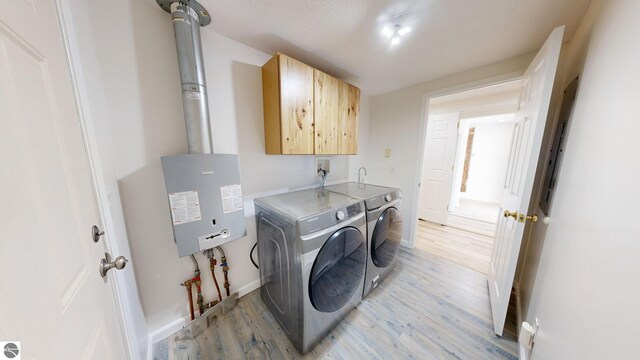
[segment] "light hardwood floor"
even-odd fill
[[[453,209],[452,214],[467,218],[495,224],[497,222],[497,218],[500,205],[496,203],[480,201],[463,198],[459,200],[459,205]]]
[[[446,259],[479,272],[486,275],[488,272],[488,268],[491,256],[494,238],[470,232],[449,226],[445,226],[427,221],[418,220],[418,235],[416,243],[417,248]]]
[[[468,218],[463,217],[450,213],[447,218],[446,226],[458,229],[485,236],[494,237],[496,232],[497,224],[495,223],[490,223]]]
[[[452,227],[491,237],[495,236],[496,227],[499,208],[499,204],[478,201],[467,199],[460,199],[459,206],[454,208],[448,215],[447,221],[446,225]]]
[[[195,358],[200,359],[315,359],[319,358],[350,359],[517,359],[516,343],[511,339],[497,337],[493,332],[486,276],[480,273],[419,249],[401,251],[395,271],[353,311],[310,353],[303,357],[292,346],[272,315],[264,305],[257,290],[241,298],[236,308],[195,339],[178,339],[170,337],[154,346],[154,358],[159,360]]]

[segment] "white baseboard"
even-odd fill
[[[158,342],[166,338],[170,335],[180,330],[189,323],[188,318],[178,318],[150,332],[149,335],[147,355],[148,360],[153,360],[153,345]],[[260,287],[260,279],[256,279],[237,290],[239,297],[242,297]]]
[[[239,295],[237,296],[242,297],[251,292],[259,288],[260,286],[260,280],[259,278],[249,283],[237,290]]]
[[[401,246],[405,247],[406,249],[410,249],[410,250],[415,248],[415,245],[413,246],[412,247],[409,241],[405,239],[401,239]]]

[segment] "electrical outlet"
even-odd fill
[[[391,152],[390,148],[386,148],[384,154],[385,158],[390,158]]]

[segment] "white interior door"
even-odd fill
[[[423,176],[421,184],[421,194],[419,218],[426,220],[446,225],[451,190],[453,167],[457,142],[459,113],[453,112],[451,113],[436,114],[428,116],[423,169]]]
[[[21,341],[22,355],[26,358],[57,359],[122,359],[126,357],[111,286],[98,274],[98,265],[105,252],[103,240],[94,244],[91,235],[91,226],[100,222],[90,170],[54,1],[2,1],[0,7],[0,270],[0,340]]]
[[[516,119],[503,195],[500,212],[502,215],[506,211],[527,215],[543,135],[547,117],[563,36],[564,25],[553,30],[553,31],[526,71],[523,79],[520,108],[516,114]],[[491,307],[495,333],[502,335],[522,239],[524,234],[525,225],[524,218],[501,216],[499,217],[489,273],[489,286]]]

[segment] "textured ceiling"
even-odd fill
[[[271,54],[279,51],[359,86],[366,94],[375,95],[470,69],[534,51],[540,47],[553,28],[560,25],[566,25],[565,41],[572,37],[591,0],[402,0],[396,1],[366,0],[199,0],[213,15],[212,29],[230,38]],[[381,34],[381,30],[396,13],[405,13],[404,24],[413,30],[396,46],[391,46],[390,41]]]

